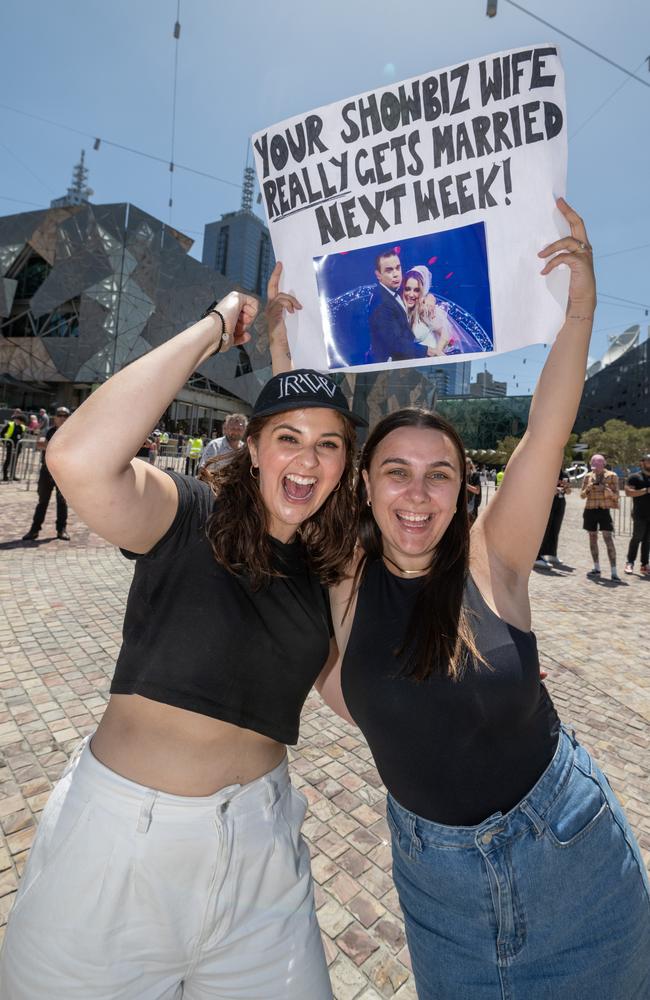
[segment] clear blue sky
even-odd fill
[[[374,0],[331,0],[327,3],[301,0],[252,0],[235,4],[214,0],[180,0],[180,42],[172,38],[179,0],[4,0],[0,21],[3,56],[0,65],[0,103],[80,130],[90,138],[0,108],[0,214],[47,206],[51,198],[64,194],[81,148],[85,148],[96,203],[129,201],[186,232],[197,241],[192,252],[200,258],[203,224],[239,206],[241,178],[250,134],[286,117],[397,80],[498,50],[550,41],[560,43],[566,75],[569,119],[569,199],[586,219],[595,250],[600,292],[639,304],[600,299],[591,354],[595,359],[607,348],[606,336],[639,321],[647,329],[650,299],[650,87],[640,84],[502,0],[495,19],[485,17],[486,0],[434,0],[416,5]],[[520,5],[610,58],[650,84],[650,5],[647,0],[520,0]],[[488,360],[493,375],[509,382],[509,392],[531,392],[545,355],[542,346]],[[167,165],[102,144],[98,152],[91,150],[94,135],[170,160],[175,45],[178,57],[175,161],[224,179],[230,185],[176,169],[171,217],[168,206],[170,175]]]

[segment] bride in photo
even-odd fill
[[[407,312],[409,323],[415,339],[418,343],[434,350],[436,356],[452,353],[457,349],[457,340],[454,335],[454,323],[449,316],[445,305],[438,302],[430,290],[432,277],[429,269],[423,265],[418,265],[407,271],[404,277],[401,293]]]

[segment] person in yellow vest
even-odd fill
[[[203,440],[199,435],[189,436],[186,446],[187,454],[185,468],[185,475],[195,475],[201,456],[203,449]]]
[[[0,436],[5,442],[5,455],[3,465],[3,480],[6,481],[12,478],[16,480],[18,478],[15,474],[15,462],[17,455],[17,447],[19,442],[26,432],[25,415],[17,408],[13,413],[11,419],[6,421],[0,430]]]
[[[495,489],[498,490],[503,480],[505,473],[505,469],[501,468],[496,474],[495,481]]]

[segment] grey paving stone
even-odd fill
[[[56,541],[51,511],[38,546],[16,543],[29,524],[36,496],[15,484],[0,491],[0,845],[0,940],[45,798],[79,739],[94,728],[104,709],[111,674],[119,647],[122,615],[133,566],[71,516],[70,543]],[[533,619],[548,687],[563,719],[571,724],[605,770],[628,812],[646,861],[650,862],[650,669],[640,638],[648,617],[649,579],[625,576],[622,584],[586,579],[590,556],[578,498],[571,496],[560,540],[563,567],[533,573],[530,586]],[[357,730],[335,717],[313,693],[304,708],[299,746],[290,753],[293,775],[311,803],[304,829],[312,853],[319,911],[336,1000],[375,1000],[379,997],[416,998],[395,893],[392,885],[383,791],[368,748]],[[628,538],[615,540],[622,570]]]

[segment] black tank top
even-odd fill
[[[309,693],[329,654],[330,621],[326,591],[311,570],[300,539],[286,545],[271,538],[274,565],[282,574],[255,591],[246,575],[233,575],[216,561],[206,533],[206,524],[218,502],[207,483],[171,472],[178,491],[178,510],[169,530],[147,555],[123,554],[137,561],[126,609],[122,644],[110,692],[138,695],[249,729],[283,743],[294,744],[298,741],[300,712]]]
[[[389,571],[381,559],[368,564],[361,586],[347,650],[342,665],[342,688],[347,707],[365,736],[384,784],[401,805],[428,820],[454,826],[476,825],[499,810],[504,814],[517,804],[538,780],[553,756],[559,733],[559,720],[546,689],[540,681],[536,638],[532,632],[524,632],[504,622],[488,607],[470,576],[466,582],[465,601],[479,650],[489,666],[471,661],[459,681],[433,674],[421,684],[399,675],[404,665],[393,653],[401,644],[423,581],[399,578]]]

